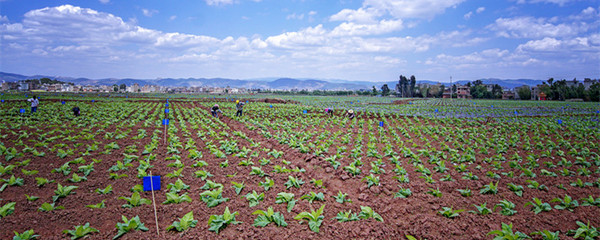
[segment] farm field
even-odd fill
[[[24,96],[4,94],[0,110],[0,239],[7,239],[32,229],[39,239],[62,239],[84,235],[92,239],[284,239],[404,239],[411,236],[417,239],[488,239],[513,235],[538,239],[572,239],[598,239],[600,222],[600,105],[596,103],[464,100],[429,100],[365,97],[236,96],[140,95],[134,97],[86,95],[42,96],[38,112],[30,114]],[[160,238],[157,234],[151,191],[143,191],[142,176],[161,175],[161,190],[154,192]],[[246,101],[243,117],[235,117],[235,99]],[[219,118],[211,117],[209,110],[217,102],[225,114]],[[344,117],[344,109],[354,109],[358,114],[352,121]],[[82,116],[73,118],[71,108],[76,105],[82,109]],[[87,224],[89,232],[65,232]],[[334,116],[324,115],[324,108],[335,108]]]

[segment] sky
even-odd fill
[[[549,78],[566,79],[600,78],[600,1],[596,0],[217,0],[84,0],[75,1],[0,0],[0,71],[28,75],[42,75],[93,78],[133,78],[146,79],[169,78],[223,78],[248,79],[282,77],[382,82],[397,80],[399,75],[414,75],[418,80],[449,81],[451,77],[455,80],[473,80],[485,78],[517,79],[522,78],[544,80]]]

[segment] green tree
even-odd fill
[[[529,86],[525,86],[518,89],[517,92],[521,100],[530,100],[531,98],[531,88],[530,90]]]
[[[416,79],[414,75],[411,75],[410,80],[410,96],[413,97],[414,97],[415,93],[415,91]]]
[[[388,96],[390,92],[390,90],[387,84],[385,84],[381,87],[382,95],[384,96]]]
[[[122,83],[124,84],[120,84],[119,89],[125,91],[126,89],[126,84]]]
[[[375,86],[372,86],[372,95],[375,95],[373,96],[377,95],[377,91],[378,92]]]
[[[118,92],[119,90],[119,88],[117,84],[114,84],[113,86],[113,90],[114,92]]]

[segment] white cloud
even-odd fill
[[[0,23],[3,22],[9,22],[8,18],[9,17],[5,16],[0,15]]]
[[[110,2],[110,0],[99,0],[101,3],[106,4]]]
[[[578,0],[517,0],[517,3],[521,4],[528,3],[534,4],[535,3],[549,3],[556,4],[560,6],[562,6],[566,4],[567,3],[576,1]]]
[[[418,1],[410,0],[365,0],[362,5],[362,7],[356,10],[345,9],[330,17],[330,21],[344,21],[359,22],[363,23],[376,21],[380,17],[388,15],[396,19],[416,18],[423,19],[431,19],[435,16],[444,12],[446,8],[455,7],[466,0],[422,0]]]
[[[286,19],[289,20],[302,20],[304,18],[304,14],[300,14],[292,13],[294,14],[290,14],[286,16]]]
[[[173,15],[169,17],[169,20],[172,21],[176,19],[178,17],[175,15]]]
[[[234,3],[233,0],[205,0],[206,4],[212,6],[216,6],[232,4]]]
[[[589,26],[586,24],[578,24],[574,23],[570,24],[563,23],[559,24],[550,23],[555,19],[536,18],[530,17],[516,17],[514,18],[500,18],[496,20],[494,24],[488,25],[487,28],[495,31],[498,36],[509,38],[530,38],[553,37],[558,37],[573,36],[579,33],[587,31]]]
[[[469,19],[470,19],[473,14],[473,12],[471,11],[469,12],[463,16],[463,18],[468,20]]]
[[[144,14],[147,17],[151,17],[155,14],[159,12],[158,10],[146,9],[142,9],[143,16]]]
[[[480,7],[476,9],[476,13],[480,14],[481,13],[484,11],[485,11],[485,7]]]
[[[358,24],[350,22],[350,23],[346,22],[341,24],[332,30],[331,35],[336,37],[345,36],[371,35],[376,35],[388,33],[396,31],[403,29],[403,20],[382,20],[376,24]]]

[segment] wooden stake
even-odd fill
[[[153,203],[154,210],[155,222],[157,231],[157,235],[160,236],[158,222],[157,217],[157,213],[155,200],[154,189],[153,180],[151,171],[149,172],[150,176],[151,188]]]

